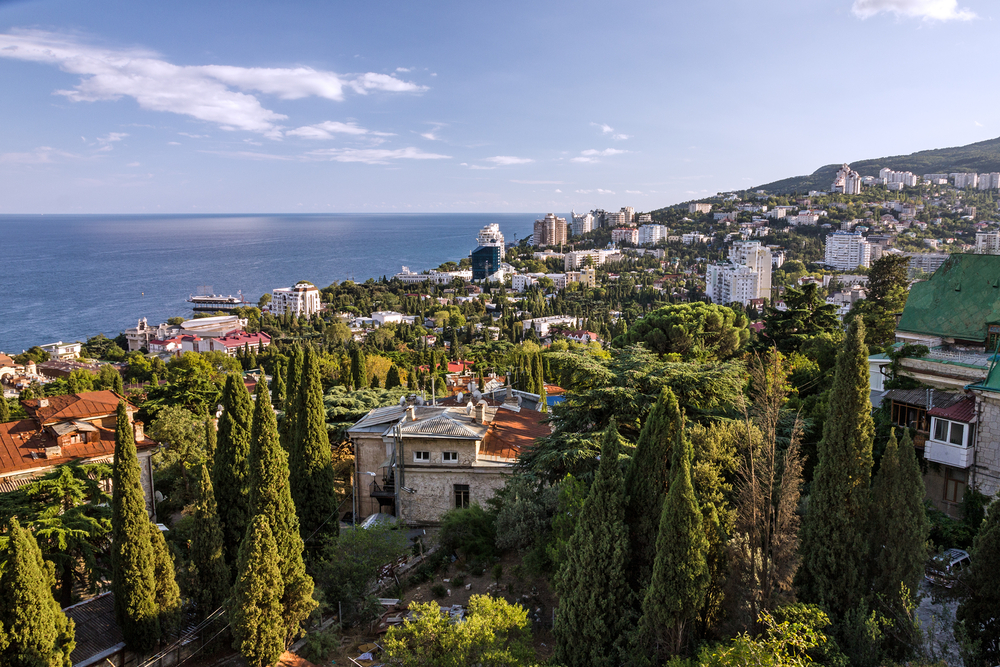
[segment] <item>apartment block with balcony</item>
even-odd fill
[[[320,291],[310,282],[299,282],[294,287],[284,288],[275,288],[272,292],[272,300],[269,306],[271,312],[276,315],[282,315],[286,313],[309,317],[318,312],[321,306]]]

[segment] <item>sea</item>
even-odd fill
[[[194,314],[187,299],[196,293],[238,294],[255,305],[262,294],[306,279],[321,288],[349,279],[357,282],[393,276],[404,266],[418,272],[467,257],[476,246],[477,233],[485,224],[498,223],[508,243],[532,234],[534,220],[544,215],[524,214],[121,215],[0,215],[0,351],[15,355],[31,346],[56,342],[83,341],[99,333],[112,338],[145,317],[152,326],[175,316],[190,317]]]

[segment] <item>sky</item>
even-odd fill
[[[641,211],[810,172],[823,165],[970,143],[1000,136],[1000,91],[991,68],[1000,34],[988,0],[714,0],[659,2],[532,1],[478,2],[218,1],[0,0],[0,213],[544,212],[632,206]]]

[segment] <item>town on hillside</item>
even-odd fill
[[[1000,659],[1000,502],[1000,213],[995,202],[1000,174],[916,174],[887,170],[864,178],[844,164],[827,190],[787,196],[758,191],[731,192],[645,213],[630,207],[539,217],[531,237],[511,244],[496,223],[479,230],[468,255],[433,268],[320,287],[305,279],[249,302],[241,296],[192,295],[192,311],[156,324],[133,312],[119,334],[0,353],[0,562],[1,584],[36,605],[48,665],[278,664],[431,665],[419,651],[430,642],[451,642],[458,664],[551,665],[738,665],[754,654],[779,665],[996,664]],[[0,656],[7,656],[9,628],[27,627],[25,609],[0,611]]]

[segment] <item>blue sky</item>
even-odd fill
[[[0,1],[0,213],[216,213],[414,211],[560,211],[633,206],[640,211],[811,171],[825,164],[969,143],[1000,136],[994,48],[1000,36],[987,0],[703,0],[699,2],[277,2],[115,2],[100,0]]]

